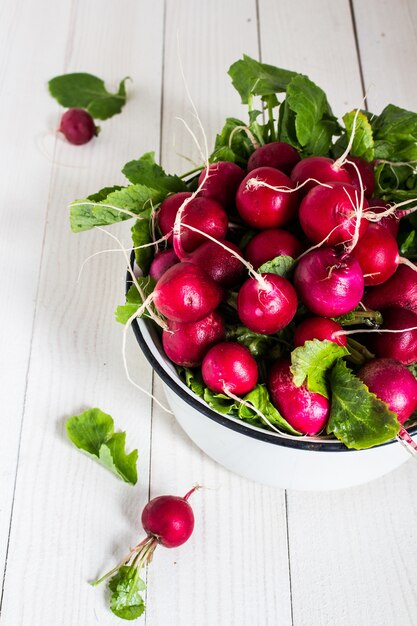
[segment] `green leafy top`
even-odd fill
[[[275,274],[282,277],[288,278],[292,272],[295,264],[295,260],[291,257],[282,255],[271,260],[266,262],[259,267],[257,271],[261,273],[270,273]]]
[[[247,55],[243,55],[243,59],[237,61],[230,67],[228,72],[232,80],[233,85],[240,94],[243,104],[247,104],[253,95],[260,96],[265,96],[285,91],[290,81],[296,74],[295,72],[278,68],[271,65],[263,64]]]
[[[145,584],[139,576],[139,570],[131,566],[123,565],[109,581],[109,588],[111,592],[110,607],[113,613],[120,618],[127,620],[134,620],[141,616],[145,609],[145,604],[140,592],[146,588]]]
[[[73,107],[86,109],[94,119],[106,120],[116,114],[120,113],[126,101],[126,90],[125,85],[127,78],[125,78],[121,81],[117,92],[113,94],[107,91],[103,80],[89,73],[71,73],[55,77],[48,82],[49,90],[52,96],[63,106],[69,108]]]
[[[96,460],[124,481],[133,485],[137,483],[137,470],[136,466],[138,451],[134,449],[128,456],[125,451],[126,432],[115,433],[113,418],[96,407],[69,418],[66,423],[67,434],[71,441],[88,455]]]
[[[329,399],[328,387],[326,379],[326,375],[328,371],[334,364],[339,359],[349,354],[349,352],[346,348],[328,340],[321,341],[317,339],[305,341],[303,346],[298,347],[293,350],[291,354],[291,370],[295,385],[300,386],[306,381],[307,387],[309,391],[318,393]]]

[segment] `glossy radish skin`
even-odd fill
[[[321,432],[327,423],[330,412],[330,404],[329,400],[320,394],[309,392],[306,386],[297,387],[294,383],[292,374],[290,370],[290,362],[284,359],[280,359],[271,366],[268,379],[268,385],[272,401],[274,405],[291,426],[301,433],[307,435],[315,435]]]
[[[83,109],[77,108],[71,108],[64,113],[60,122],[59,132],[61,132],[69,142],[75,145],[82,145],[89,142],[98,132],[93,119],[89,113]]]
[[[334,332],[339,332],[343,330],[342,326],[333,320],[321,317],[310,317],[301,322],[296,329],[294,335],[294,346],[297,347],[304,345],[305,341],[316,339],[323,341],[324,340],[328,340],[337,343],[338,345],[345,346],[347,345],[347,338],[343,335],[334,336]]]
[[[287,231],[280,229],[266,229],[255,235],[247,245],[245,251],[245,257],[252,265],[256,269],[266,262],[271,260],[278,256],[284,255],[296,258],[301,254],[303,247],[296,237]]]
[[[358,168],[364,190],[365,197],[369,198],[373,195],[375,188],[375,182],[374,169],[372,164],[367,162],[359,157],[348,156],[348,160],[343,166],[349,174],[351,178],[353,187],[360,193],[361,188],[358,174],[355,167],[349,162],[353,162],[356,166]]]
[[[157,539],[160,544],[168,548],[172,548],[180,546],[188,540],[192,533],[194,528],[194,515],[191,507],[185,498],[175,496],[165,495],[152,499],[145,507],[142,513],[141,521],[144,529],[148,535],[153,536]]]
[[[273,228],[283,226],[293,219],[297,215],[298,200],[296,192],[275,191],[264,187],[257,187],[247,181],[254,179],[262,181],[274,187],[281,187],[293,189],[294,185],[286,175],[278,170],[270,167],[261,167],[252,171],[244,178],[239,187],[236,196],[236,207],[242,219],[250,226],[257,229]]]
[[[411,268],[400,264],[393,276],[384,283],[368,290],[364,297],[364,304],[369,308],[373,310],[383,310],[389,307],[401,307],[413,311],[417,314],[417,273]]]
[[[156,215],[156,221],[163,236],[171,233],[167,241],[172,245],[172,232],[177,212],[187,198],[191,198],[192,192],[179,192],[167,197],[162,203]]]
[[[385,228],[396,238],[398,234],[399,230],[400,220],[393,214],[386,217],[381,218],[377,223]],[[386,202],[378,198],[370,198],[368,200],[369,210],[375,213],[382,213],[389,209],[390,205]]]
[[[223,342],[215,345],[208,351],[203,360],[202,367],[202,376],[205,383],[211,390],[217,393],[224,393],[228,391],[239,396],[249,393],[256,385],[258,378],[258,372],[257,363],[248,348],[236,342]]]
[[[294,278],[294,283],[298,294],[306,306],[317,315],[325,317],[332,317],[345,314],[351,311],[358,305],[362,298],[364,290],[364,280],[362,271],[357,260],[350,256],[343,258],[338,255],[333,248],[320,248],[310,252],[300,259],[296,267]]]
[[[358,204],[356,191],[352,185],[339,183],[329,183],[330,187],[323,187],[318,185],[311,189],[301,202],[299,210],[299,218],[302,229],[310,241],[316,244],[326,241],[326,245],[332,246],[344,242],[349,243],[355,235],[356,213],[354,207]],[[363,236],[368,226],[368,221],[362,217],[359,229],[359,238]],[[369,205],[364,198],[363,207],[364,212]]]
[[[158,281],[154,290],[154,303],[158,311],[169,320],[179,322],[196,322],[202,319],[214,311],[221,301],[223,296],[223,290],[197,265],[187,262],[183,262],[170,267]]]
[[[417,381],[411,372],[404,365],[393,359],[387,358],[379,358],[369,362],[360,369],[357,375],[368,388],[373,393],[381,400],[387,404],[390,409],[396,413],[399,421],[402,425],[410,417],[417,407]]]
[[[235,196],[239,185],[245,176],[244,170],[234,163],[230,162],[224,162],[220,161],[209,165],[209,175],[202,189],[199,193],[200,196],[213,199],[220,203],[224,208],[228,209],[233,207],[235,203]],[[203,182],[206,169],[199,176],[198,182],[199,186]]]
[[[188,367],[195,367],[200,366],[205,355],[209,348],[225,339],[225,330],[223,321],[221,315],[215,311],[197,322],[183,323],[168,321],[168,329],[163,331],[162,336],[162,341],[165,352],[169,359],[179,366]]]
[[[172,247],[168,249],[159,251],[156,253],[149,270],[149,274],[156,282],[160,279],[167,269],[180,262]]]
[[[352,255],[358,260],[364,275],[364,280],[365,286],[374,286],[383,283],[391,277],[395,272],[399,263],[399,258],[398,245],[396,240],[386,228],[377,224],[370,223],[365,233],[352,251]]]
[[[370,343],[371,349],[377,357],[383,357],[395,359],[406,365],[417,362],[417,329],[398,333],[372,333]],[[394,307],[383,310],[383,323],[380,328],[382,329],[399,330],[409,328],[417,328],[417,314],[411,311],[397,307]]]
[[[312,156],[301,160],[293,169],[291,173],[291,180],[297,185],[301,185],[310,178],[323,183],[338,182],[351,184],[351,177],[344,167],[337,167],[334,160],[330,158],[321,156]],[[304,185],[300,192],[303,196],[318,183],[311,181]]]
[[[259,147],[253,152],[248,161],[247,170],[249,172],[257,168],[266,166],[276,168],[289,176],[294,166],[300,161],[300,157],[298,151],[290,145],[284,142],[272,142]]]
[[[188,260],[200,266],[213,280],[224,288],[229,289],[239,286],[246,276],[246,271],[244,266],[240,260],[230,252],[219,245],[212,241],[206,241],[187,257]],[[242,257],[242,251],[233,243],[222,239],[218,241],[229,248]]]
[[[295,315],[297,308],[297,295],[291,283],[286,279],[271,273],[265,273],[261,275],[266,281],[265,287],[261,286],[258,280],[254,278],[250,278],[243,284],[238,293],[237,306],[238,315],[243,324],[255,332],[265,334],[274,334],[289,324]]]

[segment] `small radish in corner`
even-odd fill
[[[321,432],[327,423],[330,412],[330,401],[321,394],[310,392],[305,385],[298,387],[294,384],[293,377],[290,368],[290,362],[284,359],[280,359],[273,363],[270,369],[268,380],[268,386],[273,404],[292,427],[304,435],[315,435]]]
[[[383,357],[395,359],[406,365],[417,362],[417,314],[412,311],[397,307],[393,307],[383,310],[383,323],[378,330],[382,331],[393,330],[398,332],[380,332],[370,333],[370,347],[377,357]]]
[[[355,246],[351,252],[352,256],[358,260],[364,275],[364,280],[365,286],[374,286],[383,283],[391,277],[395,272],[400,261],[397,241],[389,231],[389,230],[378,224],[370,223],[365,233]]]
[[[310,317],[301,322],[296,329],[294,335],[294,346],[296,347],[303,346],[306,341],[315,339],[332,341],[342,346],[346,346],[347,344],[346,336],[339,334],[335,336],[334,333],[339,333],[343,330],[342,326],[333,320],[322,317]]]
[[[298,201],[297,192],[294,191],[294,184],[285,174],[276,169],[269,167],[261,167],[250,172],[241,182],[236,195],[236,207],[241,217],[249,226],[259,229],[279,227],[285,225],[297,215]]]
[[[287,279],[271,273],[262,273],[259,278],[251,277],[245,281],[238,293],[237,306],[238,315],[243,324],[252,331],[264,334],[274,334],[289,324],[296,313],[298,301],[296,293],[292,285]]]
[[[385,283],[369,289],[365,295],[363,300],[366,307],[375,310],[383,310],[390,307],[400,307],[413,311],[417,314],[417,276],[415,271],[411,268],[404,265],[400,265],[392,277],[388,279]]]
[[[217,393],[222,393],[227,395],[231,394],[239,396],[249,393],[256,385],[258,378],[258,369],[256,361],[250,352],[248,348],[236,342],[223,342],[215,345],[208,351],[203,360],[202,367],[202,376],[204,381],[208,388]]]
[[[168,249],[159,251],[155,255],[155,256],[150,266],[149,274],[156,282],[160,279],[167,269],[180,262],[172,247]]]
[[[300,190],[303,195],[319,183],[324,183],[338,182],[351,184],[351,177],[347,170],[332,159],[327,157],[319,156],[313,156],[302,159],[294,168],[291,173],[291,180],[298,186],[304,185]]]
[[[247,171],[249,172],[257,168],[266,166],[276,168],[289,176],[293,168],[300,160],[300,156],[297,150],[289,144],[284,142],[271,142],[259,147],[253,152],[249,158],[247,166]]]
[[[297,292],[304,303],[311,311],[317,315],[325,317],[334,317],[350,312],[358,305],[362,298],[364,290],[364,280],[362,271],[357,260],[350,256],[344,255],[340,257],[334,249],[323,247],[309,252],[298,261],[294,276],[294,282]]]
[[[235,196],[239,185],[245,176],[244,170],[233,162],[220,161],[208,165],[208,175],[203,186],[199,193],[199,196],[213,199],[220,203],[225,209],[229,209],[233,207],[235,203]],[[201,173],[198,180],[198,185],[202,184],[206,175],[206,168]]]
[[[164,350],[169,359],[177,365],[185,367],[196,367],[200,365],[207,351],[215,344],[225,340],[225,327],[221,316],[218,312],[214,311],[204,318],[196,322],[183,323],[168,321],[168,328],[163,330],[162,337],[162,341]]]
[[[89,113],[83,109],[77,108],[71,108],[64,113],[60,122],[59,130],[71,144],[78,145],[82,145],[88,143],[93,137],[97,135],[99,131],[98,127],[96,127],[93,119]]]
[[[241,261],[236,255],[241,256],[241,251],[236,244],[219,238],[218,243],[210,240],[202,244],[186,257],[187,260],[198,265],[217,283],[224,288],[231,289],[240,285],[245,276],[245,268]]]
[[[271,260],[278,256],[289,256],[295,259],[300,255],[303,249],[302,245],[294,235],[287,231],[280,229],[266,229],[255,235],[250,241],[246,247],[245,252],[245,257],[252,265],[256,270],[266,262]]]
[[[344,167],[351,177],[353,186],[359,193],[361,190],[361,185],[359,179],[360,175],[366,198],[370,198],[374,192],[375,188],[375,182],[374,169],[372,164],[367,162],[361,158],[352,156],[349,155],[343,167]],[[359,171],[359,177],[357,171],[355,165]],[[353,166],[351,162],[355,164]]]

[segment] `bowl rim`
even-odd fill
[[[191,407],[217,423],[227,428],[256,440],[284,447],[321,452],[359,452],[373,450],[396,442],[395,438],[364,450],[349,449],[344,443],[336,439],[319,441],[314,441],[302,439],[289,439],[275,432],[270,432],[259,427],[250,426],[230,416],[219,413],[201,401],[189,390],[184,390],[176,381],[161,365],[150,349],[144,337],[140,326],[148,323],[143,319],[135,318],[132,323],[132,328],[136,339],[144,355],[154,370],[166,385]],[[126,272],[126,294],[132,284],[130,270]],[[409,434],[413,435],[417,433],[417,424],[408,430]],[[132,250],[130,262],[133,271],[134,257],[134,251]]]

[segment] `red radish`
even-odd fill
[[[375,182],[374,169],[372,164],[367,162],[361,158],[352,156],[349,155],[343,166],[350,176],[351,178],[353,187],[359,192],[361,191],[361,187],[357,170],[356,171],[355,164],[359,172],[359,173],[366,198],[370,198],[374,192],[375,188]],[[355,163],[353,166],[351,162]]]
[[[301,253],[303,248],[301,243],[290,233],[284,230],[278,229],[268,229],[260,232],[253,237],[246,247],[245,252],[245,257],[252,265],[256,269],[266,262],[271,260],[278,256],[282,255],[297,258]]]
[[[220,314],[215,311],[204,318],[196,322],[183,323],[168,321],[168,329],[163,331],[162,336],[162,341],[165,352],[169,359],[179,366],[188,367],[196,367],[200,365],[208,349],[219,342],[224,341],[225,337],[225,330],[222,318]]]
[[[394,333],[388,332],[368,334],[371,338],[370,343],[371,348],[377,357],[383,357],[395,359],[406,365],[417,362],[417,314],[411,311],[397,307],[394,307],[383,310],[383,323],[379,330],[391,330],[404,331]],[[410,328],[415,330],[403,330]]]
[[[179,192],[167,197],[162,203],[156,215],[156,221],[161,231],[162,235],[170,235],[167,241],[171,244],[173,239],[172,232],[177,212],[187,198],[191,198],[192,192]]]
[[[213,392],[226,394],[231,393],[240,396],[249,393],[255,386],[258,379],[258,370],[256,362],[248,348],[236,342],[223,342],[215,345],[208,351],[203,360],[202,367],[202,376],[205,383]]]
[[[329,400],[320,394],[310,392],[305,385],[298,387],[294,384],[293,378],[290,368],[290,362],[284,359],[280,359],[273,363],[270,369],[268,380],[268,385],[272,401],[278,410],[292,427],[301,433],[307,435],[315,435],[321,432],[325,426],[328,420],[330,412],[330,404]]]
[[[351,184],[351,176],[343,166],[339,166],[333,159],[321,156],[312,156],[301,160],[294,168],[291,173],[291,179],[297,186],[304,185],[300,193],[305,194],[317,184],[317,182],[322,183],[338,182]],[[306,182],[309,178],[314,180]]]
[[[157,539],[158,543],[168,548],[172,548],[180,546],[188,540],[192,533],[194,528],[194,515],[192,509],[187,500],[189,496],[192,492],[190,492],[183,498],[175,496],[167,495],[157,497],[150,501],[145,507],[142,513],[141,521],[144,529],[148,536],[152,536]]]
[[[391,213],[391,215],[381,218],[377,223],[385,228],[396,238],[398,234],[399,230],[399,218],[396,217],[395,213]],[[368,200],[369,210],[377,214],[382,213],[387,211],[391,208],[388,203],[378,198],[370,198]]]
[[[301,322],[294,332],[294,346],[297,347],[304,345],[306,341],[315,339],[332,341],[342,346],[347,346],[347,338],[343,335],[334,335],[335,332],[343,331],[342,326],[333,320],[321,317],[310,317]]]
[[[250,172],[241,182],[236,195],[236,207],[241,217],[248,225],[258,229],[271,228],[285,225],[296,216],[298,203],[297,194],[291,191],[295,186],[286,175],[278,170],[270,167],[261,167]],[[258,184],[263,183],[275,188],[284,188],[281,192]]]
[[[253,152],[248,161],[247,170],[249,172],[257,168],[266,166],[275,168],[289,175],[296,164],[300,161],[300,157],[298,151],[293,147],[287,143],[281,142],[272,142],[259,147]]]
[[[252,331],[264,334],[274,334],[289,324],[295,315],[297,308],[297,295],[291,283],[283,277],[269,273],[261,274],[263,281],[253,277],[248,279],[239,290],[237,302],[237,309],[240,320]]]
[[[218,241],[228,248],[223,248],[213,241],[208,240],[187,256],[187,260],[198,265],[217,283],[223,287],[229,289],[236,287],[241,283],[245,275],[245,268],[241,261],[233,254],[227,250],[233,251],[240,256],[242,251],[234,243],[221,239]]]
[[[169,247],[169,249],[159,251],[156,253],[149,270],[149,274],[156,282],[160,279],[167,269],[176,264],[179,263],[179,260],[173,249]]]
[[[309,191],[300,204],[299,213],[300,224],[307,237],[316,244],[326,241],[326,245],[332,246],[344,242],[351,242],[354,237],[358,219],[360,219],[359,228],[357,234],[358,239],[363,236],[368,226],[367,220],[362,218],[358,211],[358,194],[352,185],[341,183],[330,183],[325,187],[317,185]],[[368,203],[364,198],[362,210],[366,210]]]
[[[378,224],[370,223],[365,233],[353,249],[351,253],[358,261],[364,274],[364,280],[365,286],[372,286],[382,284],[391,277],[395,272],[399,263],[399,254],[397,242],[389,230]]]
[[[182,322],[197,322],[211,313],[221,301],[223,296],[223,290],[198,266],[189,262],[183,262],[170,267],[158,281],[151,295],[154,303],[159,312],[171,321]]]
[[[209,173],[203,187],[199,193],[200,196],[213,199],[220,203],[226,209],[233,207],[235,202],[235,196],[240,183],[243,179],[245,175],[244,170],[234,163],[224,161],[220,161],[209,165]],[[206,168],[200,175],[198,181],[199,186],[203,182],[206,172]]]
[[[412,269],[404,265],[400,265],[392,277],[382,284],[368,290],[363,300],[366,307],[375,310],[382,310],[389,307],[401,307],[408,309],[417,313],[417,273]]]
[[[369,362],[360,369],[357,375],[368,388],[373,393],[381,400],[386,403],[391,410],[396,413],[401,425],[410,417],[417,407],[417,381],[407,367],[394,359],[388,358],[378,358]]]
[[[364,290],[364,280],[362,271],[357,260],[350,256],[339,256],[333,248],[323,247],[309,252],[298,261],[294,276],[294,283],[297,291],[304,304],[316,315],[327,317],[342,315],[353,310],[360,303]]]
[[[93,119],[89,113],[83,109],[77,108],[71,108],[64,113],[61,119],[59,130],[69,142],[75,145],[82,145],[89,142],[94,136],[97,136],[99,129],[96,127]]]

